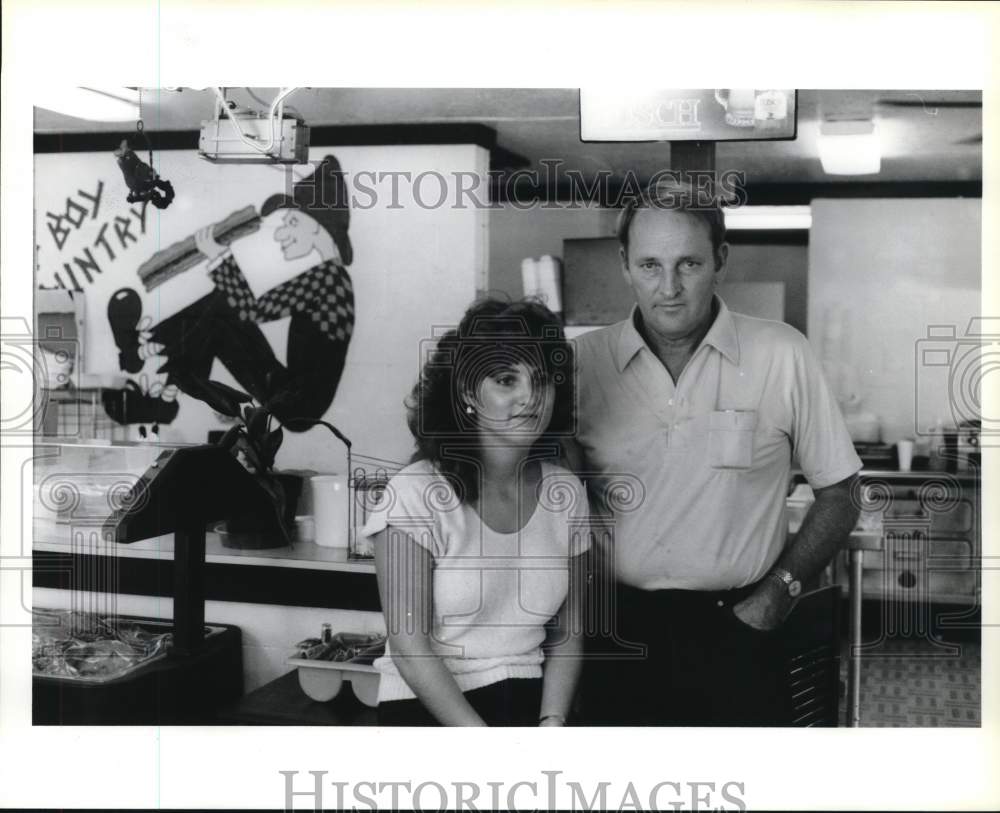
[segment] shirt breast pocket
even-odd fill
[[[757,422],[757,412],[742,410],[718,410],[709,413],[708,442],[708,452],[710,465],[713,469],[734,470],[738,471],[751,469],[754,457],[754,435]]]

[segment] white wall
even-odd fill
[[[536,206],[528,210],[517,209],[508,203],[489,212],[489,286],[492,291],[505,293],[515,299],[524,295],[520,271],[521,260],[527,257],[539,257],[546,254],[561,258],[563,253],[563,239],[569,239],[613,236],[618,211],[592,206],[570,209],[564,207],[548,209]]]
[[[489,223],[489,281],[490,289],[518,299],[523,293],[520,266],[522,258],[548,254],[562,259],[564,239],[613,238],[619,210],[589,206],[576,209],[534,207],[523,211],[506,204],[491,211]],[[733,283],[763,283],[782,282],[785,290],[784,320],[806,333],[806,251],[801,245],[731,245],[727,281]],[[617,261],[604,272],[613,275],[620,273]],[[748,289],[744,289],[736,309],[747,300]],[[755,303],[756,308],[767,307],[767,302]]]
[[[809,337],[820,357],[837,356],[844,366],[827,372],[835,391],[845,395],[855,392],[863,398],[863,409],[877,414],[882,422],[882,438],[889,443],[914,434],[916,421],[923,432],[928,422],[940,417],[948,424],[954,424],[946,377],[922,365],[918,342],[927,337],[929,325],[952,325],[962,337],[971,318],[981,315],[981,201],[977,199],[909,199],[875,200],[813,200],[809,255]]]

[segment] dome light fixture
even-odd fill
[[[140,116],[140,92],[138,88],[116,87],[49,87],[38,89],[34,95],[34,105],[56,113],[86,120],[107,122],[134,121]]]
[[[881,147],[877,127],[872,119],[845,119],[843,120],[825,120],[821,122],[818,143],[819,156],[824,172],[830,175],[867,175],[876,174],[880,171],[881,159]]]

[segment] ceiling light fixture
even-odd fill
[[[34,106],[61,114],[91,121],[135,121],[139,116],[139,90],[134,88],[120,87],[51,87],[38,89],[34,94]]]
[[[811,208],[808,204],[799,206],[747,206],[724,210],[725,223],[727,230],[808,230],[812,223]]]
[[[831,175],[863,175],[876,174],[880,171],[881,155],[881,146],[876,126],[873,120],[867,119],[829,120],[821,122],[818,143],[818,152],[824,172]]]
[[[216,100],[213,119],[202,121],[198,147],[200,157],[219,163],[306,163],[308,159],[309,127],[297,116],[285,115],[284,100],[298,88],[281,88],[265,114],[238,105],[226,97],[226,88],[215,87]]]

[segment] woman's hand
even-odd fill
[[[544,645],[543,682],[540,727],[564,726],[576,689],[582,666],[583,642],[580,632],[583,628],[583,598],[586,582],[588,553],[570,556],[567,563],[570,587],[567,597],[547,632],[547,639]]]
[[[218,243],[214,238],[214,225],[210,225],[200,229],[195,233],[194,238],[197,250],[211,262],[216,259],[229,249]]]

